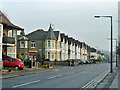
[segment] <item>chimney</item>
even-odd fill
[[[25,29],[21,30],[21,31],[20,35],[23,36],[25,35],[24,30]]]

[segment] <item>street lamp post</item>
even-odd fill
[[[104,17],[105,18],[110,18],[111,20],[111,61],[110,70],[111,74],[113,72],[112,67],[113,67],[112,64],[112,60],[113,62],[112,57],[112,51],[113,53],[112,48],[112,31],[113,33],[112,28],[112,16],[93,16],[96,18]]]
[[[117,63],[118,63],[117,60],[117,39],[113,39],[116,40],[116,68],[118,66]]]
[[[116,40],[116,68],[118,66],[117,57],[117,38],[113,38],[113,40]],[[106,39],[110,40],[112,39],[108,38]]]

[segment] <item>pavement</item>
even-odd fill
[[[17,77],[22,76],[30,75],[44,73],[49,72],[62,70],[67,69],[71,69],[71,67],[67,66],[68,67],[59,66],[55,66],[52,68],[45,68],[47,69],[43,68],[32,69],[30,70],[24,71],[20,70],[22,71],[12,72],[8,72],[8,69],[6,72],[6,70],[0,74],[3,74],[1,75],[0,75],[0,79],[4,79]]]
[[[117,68],[116,66],[113,70],[113,73],[110,73],[110,72],[106,75],[104,79],[102,80],[101,81],[96,87],[97,90],[98,88],[102,90],[103,89],[107,90],[106,89],[120,90],[120,81],[119,83],[120,79],[120,74],[119,76],[120,72],[120,63]]]

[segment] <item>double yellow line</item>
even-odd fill
[[[85,88],[87,88],[91,86],[93,84],[94,84],[97,79],[99,80],[100,77],[105,74],[106,70],[107,72],[108,70],[107,68],[105,71],[95,78],[88,83],[82,87],[82,90]]]

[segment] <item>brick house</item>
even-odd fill
[[[60,32],[58,31],[53,31],[51,24],[48,30],[49,31],[44,31],[43,29],[39,29],[30,33],[26,35],[19,35],[18,38],[18,53],[20,53],[23,57],[25,59],[32,60],[34,63],[38,54],[40,56],[40,60],[47,59],[49,59],[51,61],[58,60],[59,62],[60,58],[60,40],[61,42],[60,37]]]

